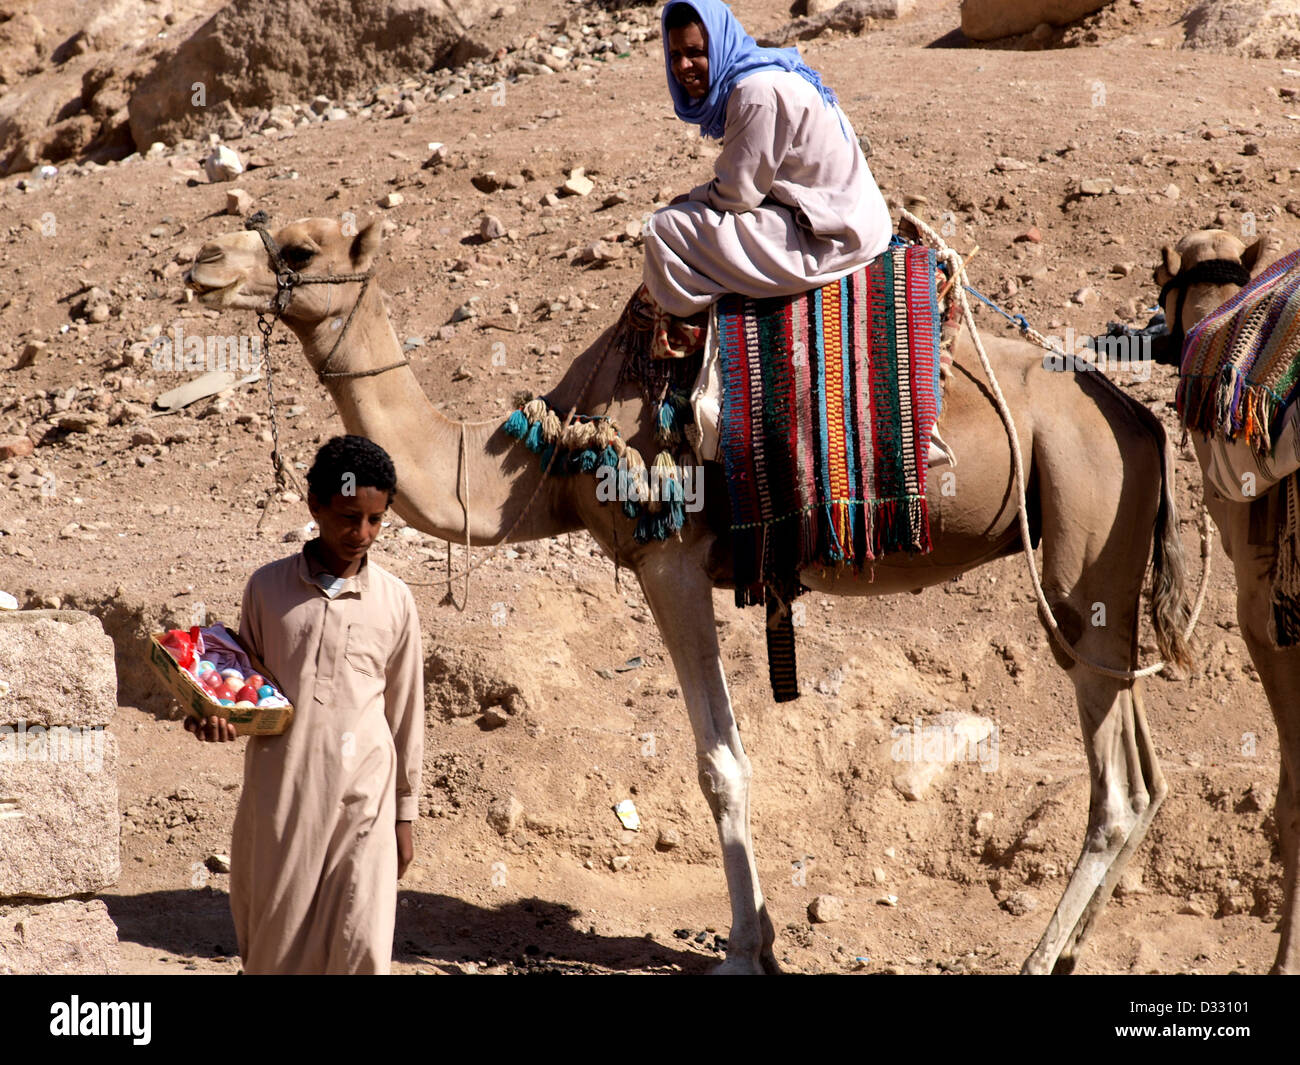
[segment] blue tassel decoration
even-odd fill
[[[541,451],[543,444],[541,433],[541,426],[540,422],[532,422],[523,438],[523,443],[529,450],[536,453]]]
[[[598,464],[598,454],[592,449],[586,447],[579,455],[579,468],[582,473],[590,473],[594,472]]]
[[[529,424],[521,409],[517,409],[508,417],[502,427],[505,433],[515,439],[522,439],[528,429]]]

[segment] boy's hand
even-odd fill
[[[224,742],[236,740],[238,734],[234,725],[224,718],[217,716],[208,717],[202,722],[191,716],[187,716],[184,722],[184,728],[195,734],[198,740],[209,742]]]
[[[396,834],[398,857],[398,880],[403,877],[413,858],[413,848],[411,828],[411,821],[398,821],[396,825]]]

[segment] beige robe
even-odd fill
[[[310,558],[304,552],[258,568],[244,590],[239,635],[280,682],[296,713],[285,735],[247,738],[243,789],[234,825],[231,853],[231,906],[244,968],[247,973],[386,973],[390,972],[397,889],[396,821],[413,821],[418,813],[424,730],[421,636],[414,599],[405,584],[369,559],[332,599],[311,579]]]
[[[669,313],[684,317],[703,309],[728,291],[756,297],[794,294],[835,281],[877,257],[887,248],[893,228],[888,208],[873,178],[848,119],[838,107],[827,107],[816,90],[797,73],[763,72],[738,81],[728,101],[722,151],[715,164],[715,179],[690,191],[687,203],[660,209],[649,219],[645,243],[644,281],[655,300]]]

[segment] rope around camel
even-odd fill
[[[1133,680],[1152,675],[1166,668],[1163,660],[1136,670],[1117,670],[1097,663],[1077,652],[1061,631],[1043,590],[1034,554],[1028,518],[1023,460],[1018,436],[1012,416],[983,346],[966,291],[965,263],[960,255],[946,243],[936,231],[907,210],[901,210],[901,216],[910,222],[936,247],[939,260],[949,262],[953,268],[954,289],[960,302],[961,310],[1009,437],[1016,482],[1019,526],[1028,570],[1042,616],[1060,646],[1073,661],[1103,675],[1122,680]],[[1202,579],[1184,637],[1189,642],[1205,601],[1210,576],[1211,544],[1210,517],[1208,509],[1202,506]],[[1022,331],[1030,340],[1044,349],[1063,356],[1063,352],[1049,344],[1042,334],[1030,327]],[[1111,387],[1123,394],[1104,374],[1100,377]]]

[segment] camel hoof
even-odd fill
[[[764,970],[761,963],[751,958],[734,957],[728,956],[724,961],[710,970],[710,975],[764,975]]]

